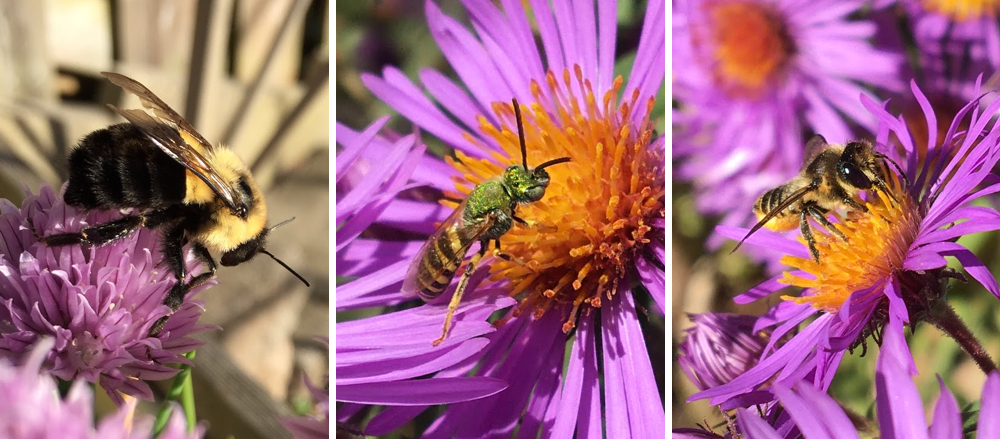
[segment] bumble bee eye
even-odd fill
[[[853,186],[862,189],[868,189],[872,187],[872,182],[854,163],[842,163],[839,170],[841,178]]]
[[[251,188],[244,177],[239,180],[239,187],[242,192],[249,198],[253,196],[253,193]]]

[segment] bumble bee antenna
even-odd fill
[[[522,160],[523,166],[526,171],[528,170],[528,166],[526,162],[526,144],[524,134],[522,118],[518,102],[517,102],[516,98],[512,98],[512,101],[514,109],[517,126],[521,152],[522,152]]]
[[[260,252],[265,254],[269,256],[304,283],[307,287],[311,286],[307,280],[305,279],[294,270],[282,261],[272,254],[265,249],[261,249]]]
[[[273,226],[268,229],[270,231],[289,223],[297,218],[293,217],[292,217]]]

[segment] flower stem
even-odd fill
[[[928,322],[934,325],[954,339],[973,359],[984,373],[988,374],[999,369],[996,364],[983,347],[979,341],[971,332],[961,319],[955,312],[953,308],[944,301],[940,301],[938,306],[933,307],[932,311],[928,313]]]
[[[193,392],[193,385],[190,374],[190,365],[181,365],[180,372],[176,375],[170,388],[167,393],[165,400],[158,413],[155,422],[153,432],[154,437],[158,436],[165,427],[171,415],[174,404],[169,403],[172,401],[180,401],[184,411],[187,424],[187,429],[189,432],[194,430],[196,419]],[[191,361],[195,356],[195,350],[184,355]]]

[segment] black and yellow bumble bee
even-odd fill
[[[526,147],[519,104],[514,98],[513,103],[522,157],[522,164],[508,166],[501,177],[478,184],[466,198],[422,246],[407,271],[402,288],[404,294],[416,294],[426,302],[438,297],[450,283],[460,264],[473,243],[480,242],[480,249],[469,261],[449,304],[441,337],[432,342],[435,347],[445,339],[451,326],[452,317],[460,302],[468,281],[492,241],[495,247],[494,256],[508,260],[514,259],[501,251],[499,238],[509,231],[515,221],[522,224],[528,224],[514,213],[519,204],[541,200],[550,181],[549,175],[544,169],[550,166],[571,161],[569,157],[558,158],[543,163],[533,169],[529,168],[526,161]]]
[[[83,138],[69,156],[69,179],[64,196],[66,204],[86,210],[132,210],[119,219],[83,228],[80,232],[53,234],[38,239],[49,246],[81,244],[104,245],[125,237],[142,227],[162,231],[163,256],[178,280],[163,302],[176,312],[189,289],[208,281],[215,273],[217,266],[209,250],[222,253],[221,262],[223,266],[234,266],[249,260],[260,252],[269,255],[308,286],[308,282],[289,267],[264,249],[268,232],[266,203],[248,168],[236,154],[227,148],[213,146],[176,112],[139,82],[117,73],[103,72],[103,76],[126,91],[137,96],[148,111],[133,109],[124,110],[108,105],[128,121],[92,132]],[[194,255],[208,266],[207,270],[185,281],[187,274],[182,247],[191,242]],[[167,319],[163,318],[152,326],[150,334],[157,335]]]
[[[803,166],[799,174],[788,182],[764,193],[756,201],[753,209],[759,220],[733,250],[734,253],[743,242],[762,227],[777,231],[790,230],[798,226],[815,261],[819,263],[820,256],[809,222],[810,218],[846,241],[846,237],[826,216],[830,211],[837,210],[867,212],[859,197],[862,191],[882,190],[893,202],[898,202],[887,184],[889,177],[887,163],[891,163],[905,181],[906,177],[899,166],[887,156],[878,152],[868,141],[857,141],[844,144],[828,144],[822,136],[816,135],[806,144]]]

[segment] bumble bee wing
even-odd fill
[[[758,221],[739,242],[730,253],[735,252],[748,238],[763,227],[766,223],[807,194],[815,190],[815,188],[811,185],[807,185],[791,194],[787,197],[777,206],[771,210]]]
[[[465,221],[463,217],[467,201],[462,202],[425,242],[415,256],[408,269],[401,290],[406,296],[419,295],[423,300],[428,301],[440,295],[450,282],[459,265],[473,243],[477,241],[495,222],[495,216],[489,215],[479,221]]]
[[[120,74],[111,72],[101,72],[101,75],[107,78],[116,85],[140,98],[143,107],[152,111],[157,118],[171,123],[191,136],[199,143],[209,151],[214,150],[214,146],[200,135],[193,127],[174,110],[151,91],[140,83],[130,78]]]
[[[248,211],[247,204],[238,193],[219,173],[208,159],[186,141],[180,131],[187,134],[210,155],[215,148],[208,142],[182,118],[147,88],[132,79],[116,73],[102,72],[104,76],[125,90],[136,95],[142,100],[143,106],[151,110],[154,115],[142,110],[123,110],[109,104],[111,108],[139,129],[163,151],[197,176],[210,187],[231,210],[242,214]]]

